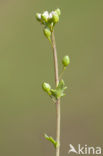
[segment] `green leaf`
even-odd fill
[[[46,134],[45,133],[44,137],[53,144],[55,148],[58,146],[56,141],[50,136],[50,137]]]
[[[58,85],[57,88],[58,89],[63,89],[65,85],[64,81],[62,80],[60,80]]]
[[[56,90],[52,89],[51,90],[52,97],[53,95],[56,99],[57,96],[56,95]]]
[[[56,89],[55,90],[51,89],[51,92],[53,96],[57,99],[66,95],[64,93],[65,89],[67,89],[67,87],[65,87],[65,84],[63,80],[60,80],[60,81]]]

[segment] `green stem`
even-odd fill
[[[56,156],[60,156],[59,152],[60,154],[60,99],[57,99],[56,104],[56,139],[58,146],[56,148]],[[53,30],[51,38],[52,42],[53,54],[54,59],[54,63],[55,77],[55,84],[57,88],[59,82],[58,67],[57,53],[55,39],[54,32]]]
[[[59,79],[60,81],[62,77],[65,70],[65,67],[63,67],[63,69],[59,77]]]

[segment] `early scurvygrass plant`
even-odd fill
[[[50,141],[54,146],[56,149],[56,156],[60,156],[60,100],[65,94],[65,89],[68,87],[66,87],[63,79],[62,78],[63,73],[66,68],[70,63],[70,59],[69,56],[64,56],[63,61],[62,59],[63,69],[59,77],[58,70],[58,66],[57,53],[55,39],[54,32],[54,28],[57,22],[58,24],[61,13],[60,9],[59,8],[49,13],[48,11],[44,11],[43,13],[36,13],[36,19],[42,24],[43,28],[44,35],[45,35],[48,40],[49,40],[53,50],[54,65],[55,77],[55,89],[52,89],[50,85],[51,84],[49,84],[45,82],[42,85],[43,90],[47,93],[56,105],[56,140],[55,140],[50,136],[46,135],[46,134],[44,135],[46,139]]]

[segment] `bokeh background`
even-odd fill
[[[52,52],[48,40],[44,37],[41,26],[35,19],[35,13],[60,7],[62,11],[62,13],[59,24],[56,25],[55,30],[56,39],[58,54],[59,68],[60,72],[62,68],[61,61],[63,56],[67,54],[71,59],[71,63],[64,75],[65,82],[68,86],[67,95],[62,101],[61,106],[61,156],[68,156],[69,145],[70,143],[77,147],[77,144],[98,146],[102,147],[103,139],[103,0],[63,0],[65,1],[57,0],[53,1],[45,0],[0,0],[0,156],[21,156],[48,155],[50,156],[55,155],[55,151],[51,144],[46,141],[43,137],[44,132],[52,136],[55,138],[55,128],[56,123],[55,106],[42,90],[41,85],[43,81],[49,82],[54,88],[54,73]]]

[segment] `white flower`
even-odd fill
[[[36,13],[36,19],[39,21],[41,21],[41,14],[40,13]]]
[[[52,19],[52,11],[49,15],[49,19]]]
[[[49,18],[52,19],[52,18],[55,13],[53,10],[49,15]]]
[[[48,11],[46,11],[41,15],[47,19],[49,18],[49,15]]]
[[[38,18],[41,19],[41,15],[42,14],[38,13]]]

